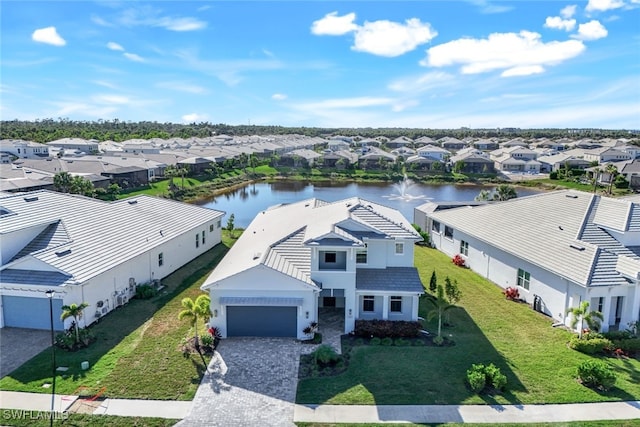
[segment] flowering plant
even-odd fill
[[[503,292],[503,293],[508,300],[516,301],[520,297],[518,289],[515,287],[507,287]]]
[[[456,266],[463,267],[465,266],[465,261],[463,257],[459,254],[456,254],[452,259],[452,261]]]
[[[215,327],[210,327],[208,330],[209,333],[213,338],[220,339],[221,337],[222,336],[220,331],[219,328]]]

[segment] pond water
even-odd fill
[[[269,183],[264,182],[252,184],[228,192],[199,203],[201,206],[226,212],[225,219],[234,213],[234,225],[239,228],[245,228],[259,212],[273,205],[295,202],[311,198],[316,198],[331,202],[355,196],[399,210],[409,221],[413,221],[413,208],[429,201],[464,201],[473,200],[482,189],[491,190],[495,187],[470,185],[456,185],[452,184],[430,185],[404,181],[400,183],[368,183],[322,182],[278,181]],[[519,197],[535,194],[540,191],[527,188],[516,188]]]

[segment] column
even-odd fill
[[[383,295],[383,303],[382,318],[383,320],[387,320],[388,319],[389,303],[389,296],[387,295]]]

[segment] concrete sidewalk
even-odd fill
[[[294,422],[339,423],[458,423],[513,423],[560,422],[602,420],[619,420],[640,418],[640,401],[612,402],[572,404],[526,405],[382,405],[378,406],[356,405],[294,405]]]
[[[51,394],[4,391],[0,391],[0,408],[7,409],[32,410],[35,411],[51,411],[51,406],[52,398]],[[65,412],[77,400],[78,396],[66,395],[58,395],[56,394],[54,398],[54,411],[59,412]]]
[[[97,409],[92,413],[95,415],[114,415],[130,417],[154,417],[181,420],[187,416],[192,406],[192,401],[167,401],[151,400],[129,399],[105,399]]]

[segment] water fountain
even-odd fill
[[[408,178],[406,174],[405,174],[402,181],[392,186],[398,191],[398,194],[392,194],[388,196],[384,196],[390,200],[397,200],[406,201],[419,200],[423,199],[427,200],[430,199],[423,195],[419,195],[415,196],[408,193],[408,191],[414,183],[411,179]]]

